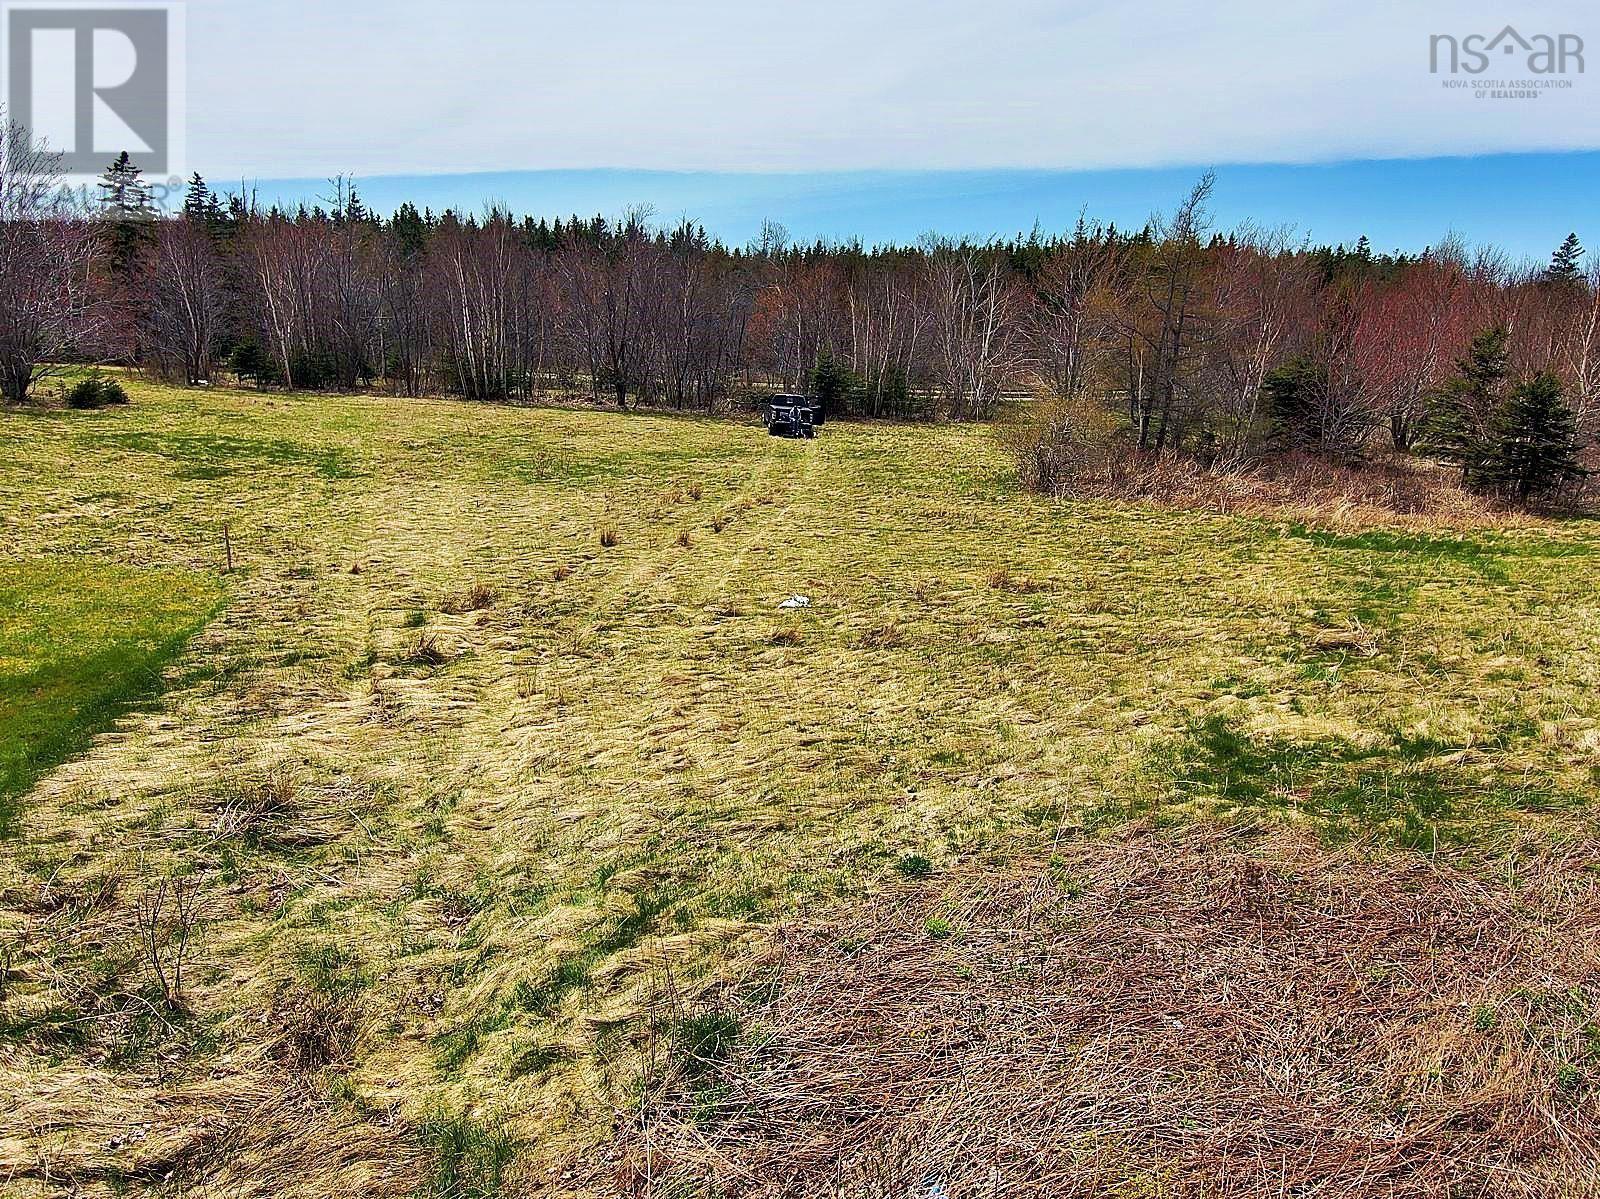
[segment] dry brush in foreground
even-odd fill
[[[1262,840],[1210,830],[1079,843],[1028,870],[919,882],[840,921],[791,933],[758,972],[756,998],[724,997],[740,1038],[683,1045],[622,1135],[614,1188],[633,1195],[1066,1196],[1591,1196],[1600,1192],[1600,884],[1595,844],[1507,856],[1493,881],[1463,864],[1278,835]]]

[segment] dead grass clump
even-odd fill
[[[687,488],[687,494],[690,500],[697,502],[702,499],[703,493],[702,487],[698,484],[693,484]]]
[[[293,982],[280,987],[267,1018],[272,1030],[271,1047],[274,1058],[287,1069],[297,1073],[310,1073],[327,1067],[349,1065],[358,1036],[360,1022],[358,1004],[350,994],[330,993]]]
[[[159,1120],[128,1154],[128,1170],[106,1171],[101,1160],[84,1162],[86,1178],[109,1177],[136,1192],[163,1191],[185,1195],[227,1195],[231,1199],[280,1199],[284,1196],[361,1196],[365,1199],[406,1199],[420,1192],[429,1165],[425,1149],[404,1122],[380,1112],[365,1111],[342,1096],[313,1086],[285,1085],[283,1076],[268,1073],[248,1080],[236,1077],[189,1087],[186,1092],[163,1095],[161,1103],[148,1112]],[[118,1193],[125,1187],[90,1187],[86,1193]]]
[[[712,519],[710,523],[710,528],[714,534],[720,534],[726,526],[726,521],[724,517],[719,516]]]
[[[797,627],[791,626],[784,626],[774,631],[769,638],[769,644],[776,646],[790,647],[797,646],[803,642],[803,635]]]
[[[692,539],[688,530],[680,530],[674,542],[678,547],[687,549],[692,547]]]
[[[1358,621],[1347,628],[1327,628],[1318,630],[1311,638],[1310,643],[1313,649],[1324,652],[1351,652],[1367,658],[1377,656],[1380,646],[1377,636]]]
[[[620,1139],[616,1185],[643,1195],[715,1186],[726,1196],[790,1194],[1097,1196],[1145,1191],[1204,1197],[1301,1195],[1326,1199],[1578,1196],[1600,1193],[1600,882],[1590,870],[1597,847],[1517,860],[1516,882],[1490,881],[1419,855],[1337,850],[1289,834],[1251,845],[1208,830],[1080,844],[1038,867],[998,880],[987,871],[912,885],[837,922],[794,930],[752,981],[762,998],[740,1016],[756,1032],[691,1080],[660,1080]],[[932,936],[935,919],[961,936]]]
[[[347,831],[348,822],[337,807],[309,790],[299,772],[288,764],[277,764],[254,776],[249,775],[230,792],[212,820],[211,833],[219,840],[234,840],[250,847],[272,851],[298,850],[329,843]]]
[[[895,648],[904,644],[905,638],[903,630],[896,624],[889,622],[871,628],[862,636],[861,643],[865,648],[882,649]]]
[[[558,565],[552,570],[551,577],[554,582],[561,582],[568,578],[572,575],[573,571],[572,567],[567,564],[563,563]]]
[[[423,632],[405,653],[403,660],[409,664],[426,667],[438,667],[450,661],[450,655],[433,632]]]
[[[449,615],[459,615],[483,610],[493,606],[498,601],[498,592],[493,588],[479,581],[463,592],[448,597],[440,604],[440,611]]]
[[[602,547],[611,548],[619,544],[619,536],[614,526],[606,526],[600,529],[598,536],[599,543]]]
[[[297,800],[301,785],[298,775],[286,766],[278,765],[240,786],[228,796],[213,818],[211,831],[220,839],[235,839],[254,844],[266,839],[265,831],[291,819],[298,813]]]
[[[992,589],[1018,594],[1031,594],[1042,590],[1044,585],[1038,581],[1025,576],[1013,576],[1007,568],[1001,567],[990,573],[987,580],[988,586]]]

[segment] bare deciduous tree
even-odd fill
[[[1206,386],[1212,406],[1211,421],[1217,441],[1216,452],[1220,462],[1236,464],[1245,460],[1261,431],[1263,387],[1270,372],[1280,363],[1310,321],[1314,298],[1310,266],[1290,244],[1287,230],[1263,231],[1247,229],[1216,251],[1213,299],[1216,327],[1211,351],[1206,357]]]
[[[159,222],[149,243],[143,271],[145,286],[140,306],[143,343],[156,368],[170,378],[180,379],[191,385],[209,380],[213,372],[213,359],[226,303],[224,269],[209,234],[193,221],[182,219]]]
[[[1031,325],[1033,352],[1038,370],[1056,396],[1067,400],[1083,393],[1096,372],[1097,361],[1110,343],[1110,323],[1115,304],[1111,292],[1120,271],[1125,248],[1104,238],[1089,238],[1081,232],[1071,243],[1051,256],[1038,275]]]
[[[87,219],[69,210],[58,200],[60,158],[32,145],[23,130],[0,116],[0,395],[13,404],[26,401],[34,385],[54,371],[74,349],[92,336],[104,317],[96,298],[92,271],[98,242]]]
[[[1003,388],[1017,367],[1016,288],[998,248],[928,239],[925,263],[927,298],[931,308],[936,371],[948,414],[958,419],[977,419],[991,414]]]
[[[320,296],[328,248],[325,232],[308,222],[292,221],[278,214],[253,220],[244,238],[242,258],[259,330],[286,386],[296,386],[297,366],[308,359],[313,345],[316,309]]]
[[[1201,239],[1209,225],[1205,206],[1215,183],[1209,172],[1198,182],[1170,219],[1153,224],[1155,247],[1139,293],[1140,298],[1125,323],[1128,348],[1126,379],[1130,413],[1140,449],[1158,453],[1181,442],[1185,414],[1180,407],[1194,360],[1194,346],[1205,320],[1200,291],[1206,259]]]
[[[561,258],[568,300],[568,335],[587,360],[594,390],[611,394],[619,408],[626,406],[629,394],[647,395],[656,367],[656,344],[651,335],[662,299],[660,256],[647,227],[648,211],[641,209],[626,213],[618,229],[606,239],[570,240]]]

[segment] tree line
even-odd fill
[[[602,401],[715,412],[763,389],[808,389],[840,416],[984,419],[1014,395],[1065,403],[1112,420],[1131,454],[1186,455],[1226,467],[1288,450],[1338,456],[1424,452],[1459,464],[1468,485],[1530,493],[1577,477],[1579,452],[1600,433],[1600,287],[1573,235],[1539,268],[1448,239],[1416,255],[1308,244],[1279,229],[1211,230],[1208,175],[1173,212],[1132,231],[1080,220],[1070,232],[985,241],[928,237],[911,246],[794,242],[774,223],[747,246],[727,247],[690,220],[659,228],[640,210],[617,219],[521,220],[502,210],[433,213],[405,203],[388,218],[367,209],[350,180],[333,180],[325,202],[285,210],[191,181],[181,214],[155,216],[135,165],[124,154],[105,174],[100,212],[76,215],[49,209],[50,162],[13,155],[0,188],[0,389],[20,403],[53,363],[76,356],[136,364],[176,383],[201,384],[230,373],[255,386],[454,394],[483,402],[586,393]],[[1501,461],[1505,440],[1541,438],[1553,467],[1517,473]]]

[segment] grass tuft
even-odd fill
[[[440,604],[440,611],[452,615],[457,615],[484,610],[493,606],[498,598],[498,592],[493,588],[481,582],[476,582],[471,587],[460,593],[448,597]]]
[[[450,661],[450,655],[443,647],[436,634],[431,632],[423,632],[404,654],[404,661],[414,665],[426,667],[438,667]]]
[[[458,1115],[438,1117],[423,1124],[418,1130],[419,1139],[432,1160],[432,1172],[422,1194],[425,1199],[488,1199],[501,1193],[507,1171],[516,1155],[516,1144],[505,1129],[491,1126]]]
[[[909,854],[901,857],[895,864],[896,871],[905,878],[912,879],[921,879],[929,877],[933,872],[933,864],[929,858],[919,854]]]
[[[905,632],[897,625],[892,623],[884,623],[868,630],[861,638],[861,644],[867,649],[886,649],[899,647],[905,643]]]

